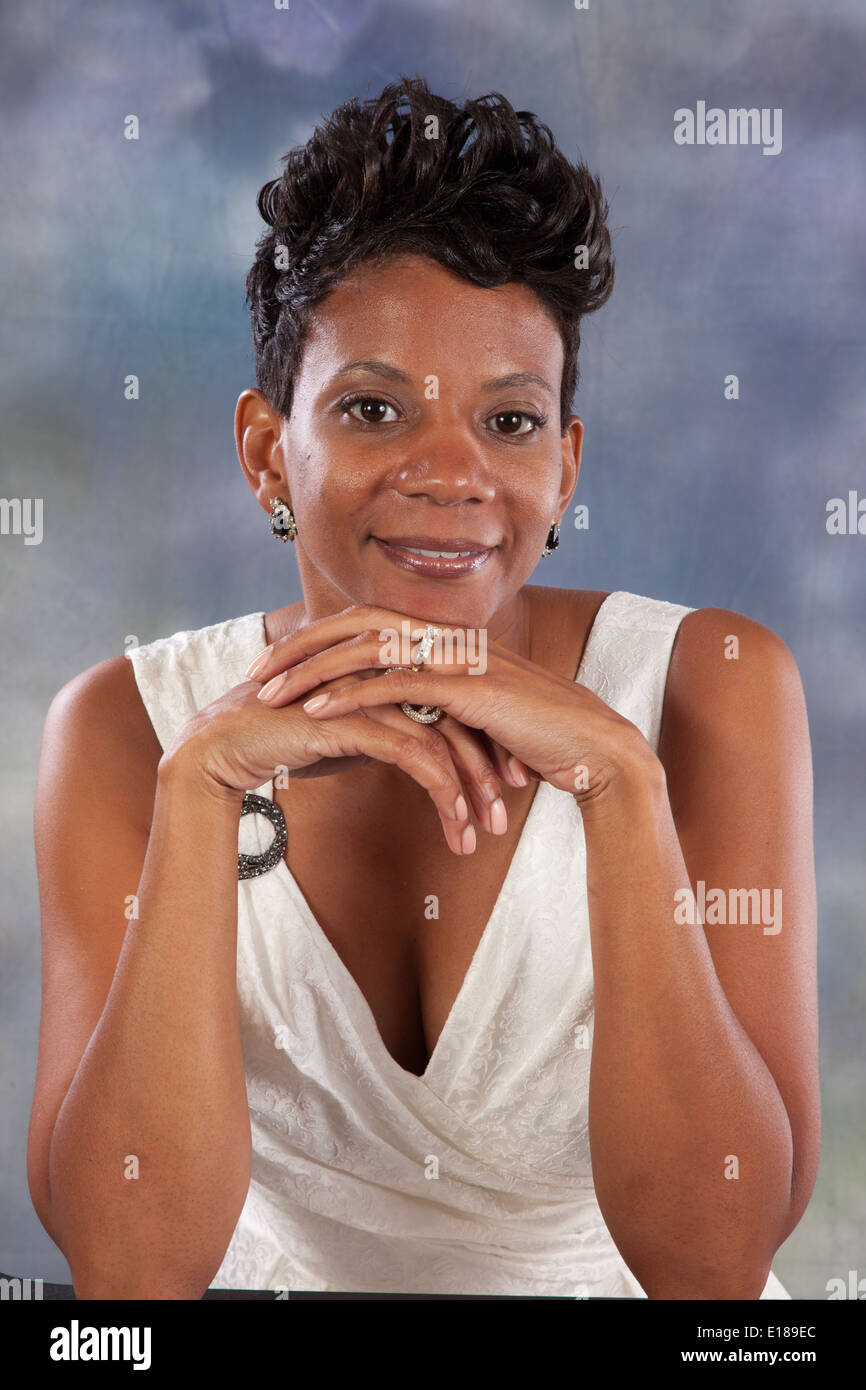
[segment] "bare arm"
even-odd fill
[[[36,1213],[69,1260],[78,1297],[200,1298],[222,1261],[247,1193],[251,1169],[251,1140],[236,996],[237,832],[244,790],[261,786],[281,765],[300,775],[328,775],[373,758],[397,765],[434,799],[451,849],[461,853],[469,814],[456,764],[441,737],[392,713],[395,726],[360,713],[320,727],[298,706],[272,710],[257,699],[258,682],[242,682],[187,720],[163,755],[144,709],[128,661],[121,657],[84,673],[58,694],[46,720],[35,821],[43,932],[43,1005],[39,1061],[28,1152],[28,1175]],[[475,801],[495,779],[480,748],[465,763],[466,786]]]
[[[820,1131],[817,1080],[816,929],[811,827],[811,765],[804,703],[796,667],[782,643],[759,625],[722,610],[705,610],[684,620],[670,670],[659,758],[639,766],[584,808],[596,1010],[590,1093],[590,1136],[597,1196],[608,1228],[650,1298],[759,1298],[776,1251],[803,1215],[816,1177]],[[683,923],[685,897],[700,879],[710,889],[770,889],[769,904],[782,906],[781,930],[766,921]],[[724,660],[726,634],[740,635],[739,663]]]
[[[221,1263],[249,1187],[251,1144],[236,1000],[237,836],[241,794],[220,796],[164,759],[155,769],[141,724],[106,715],[108,698],[130,709],[132,672],[126,661],[104,664],[60,693],[46,723],[36,818],[37,848],[43,909],[43,1021],[28,1162],[31,1190],[39,1216],[68,1259],[78,1298],[200,1298]],[[154,799],[151,825],[141,822],[140,794],[149,777]]]

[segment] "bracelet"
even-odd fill
[[[245,814],[256,813],[266,816],[275,827],[275,836],[270,846],[264,853],[256,855],[238,852],[238,880],[260,876],[275,867],[283,857],[287,844],[287,829],[283,813],[273,800],[248,792],[244,796],[240,814],[242,818]]]

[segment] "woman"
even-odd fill
[[[571,413],[581,318],[609,297],[614,270],[599,183],[558,152],[548,129],[495,94],[459,108],[405,78],[373,100],[341,106],[258,197],[267,224],[249,279],[258,384],[237,402],[236,438],[243,471],[277,538],[295,544],[304,602],[165,637],[85,672],[55,697],[46,726],[36,819],[45,947],[43,1022],[29,1156],[30,1187],[40,1219],[68,1257],[78,1297],[196,1298],[214,1287],[722,1298],[788,1297],[769,1267],[812,1193],[819,1141],[810,753],[802,692],[791,654],[771,632],[741,616],[636,596],[528,586],[539,557],[553,553],[578,475],[584,426]]]

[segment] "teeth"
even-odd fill
[[[475,552],[470,551],[464,552],[444,552],[422,549],[408,546],[403,548],[409,551],[416,554],[434,558],[456,558],[469,556]]]

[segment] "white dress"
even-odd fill
[[[542,781],[536,793],[498,899],[425,1072],[419,1077],[403,1069],[386,1050],[363,994],[315,919],[284,859],[266,874],[238,882],[237,985],[253,1147],[249,1193],[213,1288],[636,1297],[646,1296],[614,1245],[594,1195],[588,1133],[588,1097],[593,1026],[593,986],[582,819],[573,797]],[[667,669],[677,626],[691,608],[617,591],[602,602],[576,678],[641,729],[653,748],[657,747]],[[244,670],[265,644],[264,614],[255,613],[152,642],[128,652],[144,704],[163,748],[193,713],[245,679]],[[239,824],[238,850],[257,855],[268,849],[275,831],[264,817],[248,813]],[[772,1272],[761,1297],[790,1297]],[[255,790],[272,799],[273,782]]]

